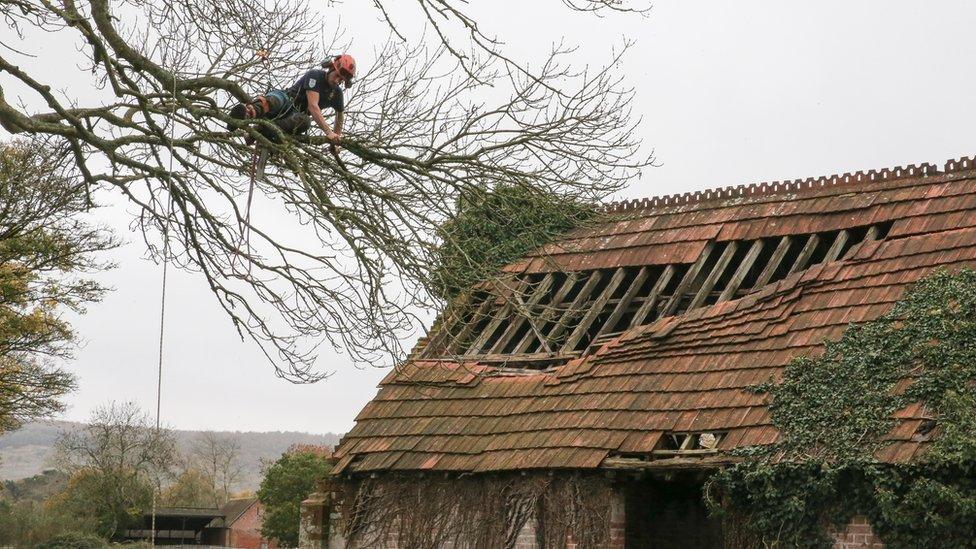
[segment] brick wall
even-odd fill
[[[833,533],[832,536],[835,540],[833,549],[883,549],[884,545],[875,535],[871,526],[864,517],[855,517],[852,521],[843,531]]]
[[[278,545],[261,537],[262,509],[260,502],[256,502],[247,509],[229,528],[227,543],[227,547],[246,549],[275,549]]]

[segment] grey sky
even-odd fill
[[[972,135],[976,78],[971,68],[976,5],[967,2],[849,1],[796,2],[722,1],[695,2],[658,1],[647,18],[612,14],[603,18],[567,12],[558,1],[522,2],[484,2],[474,11],[486,30],[502,37],[511,56],[538,60],[550,42],[562,39],[579,45],[578,62],[599,65],[626,36],[637,41],[622,64],[629,84],[635,88],[634,114],[644,119],[639,134],[661,163],[634,181],[622,196],[635,197],[945,159],[976,153]],[[356,413],[372,397],[385,369],[355,369],[344,356],[322,355],[322,368],[337,371],[328,381],[300,387],[278,379],[253,344],[240,341],[198,277],[172,271],[168,302],[162,420],[175,428],[200,429],[346,431]],[[150,409],[154,402],[161,268],[143,259],[140,241],[135,240],[114,255],[120,267],[103,278],[117,290],[75,323],[86,344],[71,367],[79,376],[80,388],[69,400],[68,419],[83,420],[93,407],[112,399],[133,399]],[[351,1],[326,9],[329,16],[340,15],[360,64],[369,64],[373,45],[386,37],[369,2]],[[123,210],[100,211],[99,216],[129,238]],[[71,70],[50,65],[48,73],[70,75]]]

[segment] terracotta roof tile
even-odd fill
[[[935,269],[976,265],[976,176],[968,163],[949,163],[950,173],[933,173],[930,168],[884,172],[803,184],[771,185],[727,191],[716,199],[704,194],[615,207],[612,219],[595,227],[588,227],[510,267],[546,272],[558,267],[587,269],[694,262],[710,239],[741,240],[863,227],[870,223],[893,222],[886,240],[859,243],[841,260],[808,269],[734,301],[703,308],[624,332],[596,352],[555,370],[523,376],[501,376],[490,366],[431,361],[409,363],[386,376],[375,399],[359,413],[356,426],[346,435],[336,452],[339,472],[402,469],[480,472],[548,468],[596,468],[610,453],[650,453],[667,431],[724,431],[720,451],[774,442],[779,435],[770,422],[765,396],[748,390],[752,386],[780,378],[784,366],[794,357],[820,355],[823,340],[839,338],[848,323],[869,320],[885,313],[913,282]],[[890,462],[911,460],[926,446],[911,439],[926,412],[919,404],[897,411],[888,444],[877,456]]]

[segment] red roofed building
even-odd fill
[[[277,542],[262,537],[261,532],[263,513],[263,507],[256,497],[231,499],[220,508],[221,516],[213,520],[207,527],[206,542],[215,546],[248,549],[277,549]]]
[[[435,490],[465,485],[474,493],[477,481],[506,482],[510,502],[520,479],[559,479],[579,492],[579,479],[607,479],[610,493],[603,519],[611,547],[722,547],[720,526],[706,516],[701,500],[701,476],[731,460],[729,450],[775,442],[779,433],[770,423],[765,396],[746,389],[778,376],[793,357],[819,355],[824,341],[839,338],[848,324],[875,319],[888,311],[910,285],[936,268],[976,266],[976,165],[968,158],[942,166],[922,165],[797,181],[736,187],[614,204],[608,221],[581,230],[506,268],[507,278],[483,286],[451,304],[406,364],[389,374],[335,452],[337,477],[361,483],[356,499],[368,491],[369,482],[396,479],[404,494],[422,494],[389,519],[397,523],[385,541],[393,547],[410,532],[409,504],[420,512]],[[899,411],[900,424],[881,458],[895,463],[909,460],[926,446],[910,436],[923,420],[917,406]],[[541,506],[518,510],[517,531],[506,534],[506,546],[537,547],[555,526]],[[876,542],[862,520],[837,535],[837,547],[867,547]],[[365,499],[342,507],[355,510]]]

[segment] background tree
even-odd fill
[[[116,246],[116,242],[105,229],[85,223],[80,217],[90,206],[85,184],[73,175],[72,159],[50,141],[21,141],[0,143],[0,433],[18,427],[21,423],[62,411],[61,397],[74,388],[73,376],[53,364],[54,359],[69,359],[76,337],[62,315],[68,310],[81,313],[86,305],[99,300],[106,289],[82,275],[108,267],[96,259],[97,253]]]
[[[218,507],[230,499],[234,487],[241,477],[243,469],[240,459],[241,446],[236,440],[219,435],[213,432],[204,432],[196,440],[191,450],[192,461],[196,464],[214,497],[212,504]]]
[[[203,472],[192,464],[190,464],[175,475],[175,479],[163,489],[160,495],[160,505],[167,507],[218,507],[224,500],[215,492],[212,484]]]
[[[238,441],[227,436],[211,432],[205,432],[198,435],[184,456],[178,460],[179,470],[175,475],[175,479],[162,491],[161,500],[164,505],[199,507],[219,507],[231,499],[234,487],[243,476],[243,467],[240,460],[241,447]]]
[[[298,544],[300,509],[300,503],[312,493],[318,480],[325,478],[331,468],[331,464],[325,456],[312,451],[298,451],[284,454],[270,466],[257,492],[257,496],[264,507],[264,513],[261,532],[264,537],[276,539],[283,546],[294,547]]]
[[[294,380],[315,380],[323,374],[314,368],[314,348],[324,341],[343,347],[357,360],[374,363],[402,357],[401,338],[416,331],[418,307],[441,306],[429,269],[444,245],[436,229],[455,216],[460,196],[497,185],[538,189],[576,201],[595,202],[614,192],[652,160],[641,151],[628,112],[632,94],[614,70],[618,55],[605,68],[574,67],[571,47],[557,47],[537,66],[507,57],[498,40],[484,35],[454,0],[425,0],[413,5],[430,24],[431,38],[413,38],[397,23],[401,14],[382,2],[372,4],[390,25],[391,37],[376,54],[377,64],[365,68],[348,101],[342,164],[335,161],[318,137],[273,144],[251,128],[228,134],[226,108],[273,83],[284,85],[325,57],[319,40],[342,29],[326,28],[305,2],[267,4],[257,0],[200,0],[55,2],[21,0],[0,3],[0,13],[9,27],[0,61],[0,77],[23,88],[40,108],[21,107],[0,88],[0,124],[9,132],[53,136],[68,144],[87,190],[114,189],[138,209],[136,221],[153,256],[200,273],[239,331],[258,342],[283,375]],[[70,92],[56,92],[38,73],[15,62],[31,50],[31,39],[45,32],[75,35],[88,65],[58,73],[90,80],[86,89],[103,89],[103,98],[86,104]],[[275,153],[265,181],[251,182],[245,173],[252,154],[240,139],[245,131]],[[566,0],[570,10],[637,9],[609,0]],[[276,215],[250,216],[251,195],[293,220],[291,226]],[[344,49],[337,39],[330,50]]]
[[[45,500],[63,490],[67,479],[63,473],[51,469],[41,474],[18,480],[5,480],[0,487],[0,547],[32,547],[55,536],[67,533],[84,531],[86,525],[82,522],[55,512],[45,504]]]
[[[112,403],[96,410],[84,429],[64,433],[56,445],[56,459],[61,468],[71,475],[67,488],[56,497],[52,505],[73,517],[89,517],[98,533],[110,539],[150,509],[153,491],[158,488],[173,466],[176,456],[174,439],[168,431],[155,429],[147,415],[132,403]]]

